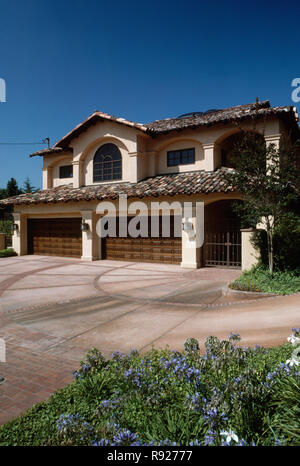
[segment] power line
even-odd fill
[[[46,142],[0,142],[0,145],[37,145],[46,144]]]
[[[0,140],[0,145],[40,145],[47,144],[49,149],[50,147],[50,138],[47,137],[40,142],[17,142],[13,141],[13,142],[5,141],[1,142]]]

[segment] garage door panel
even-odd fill
[[[82,253],[82,236],[80,227],[81,223],[81,218],[64,219],[60,219],[28,219],[28,250],[29,254],[49,255],[53,256],[72,257],[81,257]]]
[[[108,237],[103,240],[103,244],[104,258],[112,260],[152,262],[157,262],[173,264],[179,264],[182,259],[182,242],[181,238],[166,238],[162,237],[152,238],[130,238]]]

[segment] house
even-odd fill
[[[52,255],[81,258],[85,260],[111,259],[115,260],[175,263],[185,267],[217,266],[249,268],[257,260],[250,242],[251,230],[241,230],[240,221],[235,215],[231,205],[234,200],[241,199],[241,194],[225,186],[222,174],[230,167],[230,151],[241,131],[247,129],[255,132],[269,144],[279,145],[281,135],[287,132],[298,134],[298,116],[295,107],[271,107],[269,100],[220,110],[193,113],[143,124],[137,123],[96,111],[57,142],[53,147],[31,154],[30,157],[43,157],[43,191],[31,194],[24,194],[1,201],[1,205],[14,205],[14,225],[13,246],[19,255],[30,254]],[[118,204],[120,196],[127,196],[127,203],[142,201],[149,207],[152,202],[203,203],[204,207],[204,245],[197,243],[189,230],[198,231],[201,227],[200,211],[193,207],[188,217],[179,219],[183,225],[180,235],[170,234],[167,238],[162,234],[160,226],[158,236],[145,238],[124,236],[100,238],[97,232],[97,225],[102,214],[96,209],[100,202],[112,202],[120,219],[123,215]],[[166,213],[162,207],[158,217],[160,222]]]

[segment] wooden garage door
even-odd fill
[[[79,258],[82,254],[82,249],[81,218],[71,218],[57,219],[28,219],[28,254],[48,255],[55,256],[75,257]]]
[[[181,238],[175,237],[165,238],[160,235],[160,237],[154,238],[133,238],[129,237],[125,238],[113,237],[106,237],[103,241],[104,258],[112,260],[136,261],[147,262],[152,262],[174,264],[180,264],[182,257],[182,242]],[[173,232],[173,221],[171,221],[171,232]]]

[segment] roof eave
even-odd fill
[[[69,143],[83,132],[85,132],[89,127],[94,125],[100,121],[110,121],[118,124],[127,126],[132,128],[143,133],[147,133],[147,129],[144,125],[127,120],[122,118],[114,117],[110,115],[99,112],[95,112],[74,128],[56,143],[53,147],[61,147],[68,146]]]
[[[58,154],[62,153],[67,152],[73,153],[73,149],[69,147],[64,148],[58,147],[51,147],[53,148],[46,149],[30,154],[29,157],[41,156],[45,156],[49,155]]]

